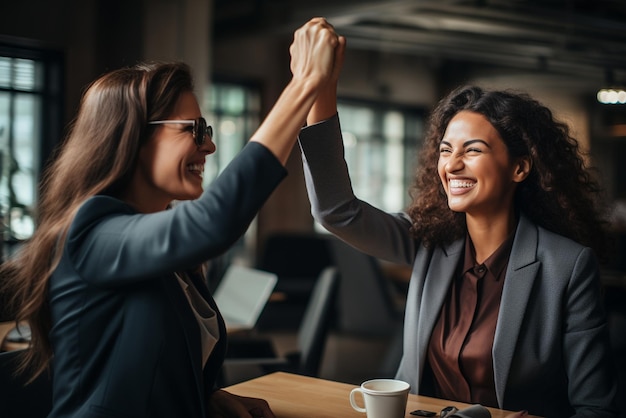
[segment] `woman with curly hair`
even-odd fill
[[[28,321],[32,330],[32,346],[24,351],[23,367],[36,375],[51,370],[53,404],[49,417],[90,417],[245,418],[274,416],[265,400],[236,396],[218,388],[218,378],[226,350],[225,324],[207,287],[200,265],[226,251],[245,231],[270,194],[286,175],[285,165],[298,133],[321,86],[332,76],[336,53],[344,43],[324,19],[314,18],[296,31],[290,50],[292,78],[268,115],[245,147],[205,191],[202,184],[205,159],[216,151],[211,128],[203,118],[194,92],[191,69],[182,62],[142,64],[109,72],[93,82],[85,92],[73,127],[43,181],[38,227],[32,239],[0,270],[15,303],[18,321]]]
[[[606,256],[604,225],[598,185],[587,171],[576,141],[570,136],[567,126],[554,120],[551,111],[526,95],[503,91],[487,91],[477,87],[460,87],[443,99],[433,111],[416,173],[414,198],[406,213],[386,213],[357,198],[353,193],[345,160],[336,103],[336,80],[319,95],[299,136],[307,187],[315,219],[336,236],[367,254],[395,263],[413,266],[405,313],[403,355],[396,377],[410,383],[412,392],[463,402],[474,403],[548,417],[590,416],[609,417],[618,415],[614,407],[616,387],[612,373],[607,326],[601,298],[597,257]]]

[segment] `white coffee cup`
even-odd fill
[[[407,382],[391,379],[374,379],[362,383],[360,387],[353,389],[350,394],[350,401],[351,405],[356,411],[366,413],[368,418],[404,418],[410,386]],[[356,401],[356,393],[361,393],[364,403],[364,407],[359,406]]]

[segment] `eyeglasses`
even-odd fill
[[[206,136],[208,136],[211,140],[213,137],[213,129],[211,125],[207,125],[207,121],[201,117],[194,120],[160,120],[147,122],[152,125],[159,124],[174,124],[193,125],[192,132],[194,139],[194,141],[198,147],[202,146],[205,142]]]

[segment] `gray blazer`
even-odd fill
[[[598,266],[592,250],[537,226],[522,214],[519,221],[508,265],[492,351],[496,393],[499,407],[510,410],[527,410],[532,414],[550,417],[581,416],[607,417],[616,415],[614,404],[616,385],[612,372],[607,326],[600,293]],[[413,265],[405,313],[403,356],[396,377],[410,383],[413,393],[420,393],[426,366],[427,349],[432,331],[464,250],[464,238],[442,248],[426,249],[409,233],[410,221],[405,213],[386,213],[356,198],[352,190],[343,152],[338,116],[303,129],[299,139],[303,159],[306,183],[314,217],[339,238],[368,254],[392,262]]]

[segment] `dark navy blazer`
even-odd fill
[[[269,150],[257,143],[249,143],[198,200],[179,203],[170,210],[152,214],[139,214],[122,201],[106,196],[94,196],[81,206],[70,228],[61,261],[49,282],[49,302],[52,315],[50,338],[53,348],[53,409],[49,417],[130,417],[205,418],[207,397],[215,390],[215,382],[226,351],[225,326],[219,313],[220,339],[203,369],[199,326],[174,273],[188,270],[224,252],[244,233],[260,208],[286,174],[285,169]],[[191,274],[193,282],[217,313],[217,308],[199,274]]]

